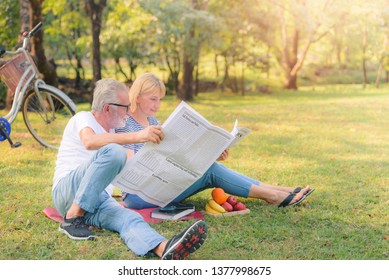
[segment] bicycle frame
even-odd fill
[[[28,39],[26,37],[24,40],[23,47],[22,47],[15,51],[6,51],[6,55],[15,55],[21,53],[23,53],[24,56],[29,65],[27,67],[21,78],[18,83],[14,96],[11,108],[7,115],[3,117],[11,123],[14,121],[20,108],[24,95],[27,89],[35,78],[34,88],[42,105],[42,99],[36,87],[40,84],[44,84],[43,80],[39,79],[39,73],[35,69],[33,62],[30,57],[25,48],[25,43],[26,45]],[[26,78],[26,82],[23,86],[23,82]]]
[[[29,32],[24,34],[23,45],[15,51],[8,51],[0,46],[0,58],[4,55],[12,56],[12,59],[5,64],[1,69],[1,74],[7,87],[14,92],[11,108],[4,118],[0,116],[0,140],[3,141],[5,137],[10,143],[12,147],[20,146],[20,143],[13,144],[9,136],[11,129],[11,124],[16,118],[18,113],[22,108],[24,121],[32,136],[41,144],[46,147],[56,148],[55,144],[48,142],[40,136],[31,121],[29,116],[34,113],[26,113],[29,112],[37,112],[35,108],[39,108],[38,113],[41,121],[47,124],[56,124],[49,126],[55,129],[60,119],[65,114],[72,116],[77,111],[77,107],[69,97],[60,90],[47,84],[39,77],[40,73],[36,65],[27,48],[27,44],[30,38],[43,27],[41,21]],[[62,104],[65,111],[61,112],[57,115],[56,106]],[[34,108],[28,109],[29,102],[34,102]]]

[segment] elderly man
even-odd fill
[[[74,240],[89,240],[94,239],[93,232],[89,230],[89,225],[95,226],[118,232],[128,247],[137,255],[144,255],[151,252],[163,259],[183,259],[202,245],[206,237],[207,227],[203,221],[195,222],[181,233],[168,240],[157,232],[136,212],[121,206],[116,200],[111,197],[112,191],[110,183],[122,169],[130,156],[122,146],[126,144],[148,142],[159,143],[164,136],[160,126],[150,126],[140,132],[115,134],[112,129],[124,126],[126,121],[129,105],[128,89],[124,84],[113,79],[102,79],[96,83],[91,112],[80,112],[71,118],[65,129],[58,153],[54,177],[52,196],[55,207],[63,215],[64,220],[60,225],[59,230]]]

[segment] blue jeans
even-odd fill
[[[211,166],[204,174],[204,175],[176,198],[172,202],[180,202],[188,197],[206,189],[219,187],[223,189],[227,194],[244,197],[248,197],[249,192],[252,184],[259,185],[260,182],[230,169],[221,164],[215,162]],[[137,195],[125,193],[123,195],[123,201],[127,207],[137,209],[156,207],[157,206],[143,200]]]
[[[54,205],[61,215],[64,217],[73,203],[78,205],[85,210],[85,222],[89,225],[95,226],[118,232],[130,250],[139,255],[144,255],[153,249],[166,238],[157,233],[149,224],[145,222],[142,216],[136,212],[123,207],[104,190],[122,169],[126,163],[127,155],[123,147],[116,144],[110,144],[103,147],[96,152],[90,161],[86,162],[61,179],[53,190],[52,197]]]

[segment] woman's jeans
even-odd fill
[[[127,155],[123,147],[116,144],[110,144],[103,147],[96,152],[91,160],[81,165],[59,181],[57,185],[54,189],[52,195],[54,205],[64,218],[73,202],[85,210],[85,220],[86,224],[107,229],[119,233],[121,237],[130,249],[137,255],[144,255],[156,247],[165,239],[146,223],[141,215],[134,211],[123,207],[104,190],[122,169],[126,163]]]
[[[204,174],[204,175],[176,198],[172,202],[180,202],[184,199],[208,188],[222,188],[227,194],[244,197],[248,197],[249,192],[252,184],[259,185],[260,182],[230,169],[221,164],[215,162],[211,166]],[[123,197],[124,202],[127,207],[137,209],[149,208],[157,206],[147,202],[142,199],[137,195],[125,193]]]

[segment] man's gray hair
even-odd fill
[[[97,81],[93,94],[92,110],[97,111],[101,111],[104,105],[108,103],[119,103],[120,101],[118,96],[118,92],[124,92],[128,93],[129,88],[123,83],[111,78],[105,78]]]

